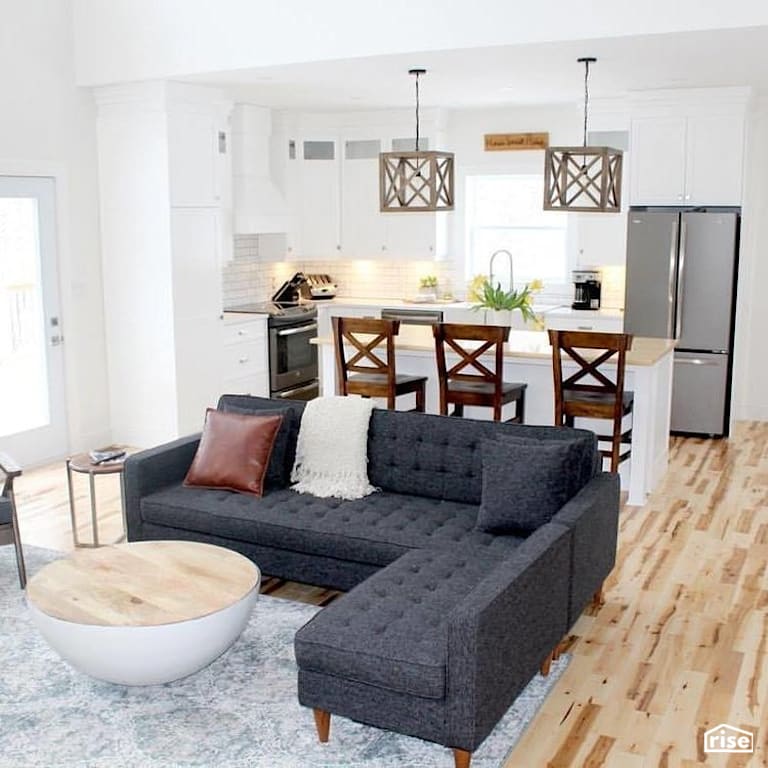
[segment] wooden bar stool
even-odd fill
[[[606,419],[611,420],[613,426],[611,435],[598,435],[598,441],[611,442],[611,450],[600,450],[602,457],[610,459],[610,472],[617,472],[619,464],[631,456],[632,427],[623,431],[623,418],[633,411],[633,392],[624,390],[626,355],[632,344],[632,335],[607,333],[549,330],[549,338],[552,345],[555,400],[555,424],[573,426],[575,417]],[[577,371],[564,379],[562,369],[562,352],[579,367]],[[614,379],[609,378],[601,368],[616,355]],[[601,350],[600,354],[589,361],[579,350]],[[623,454],[621,449],[623,443],[630,446]]]
[[[425,394],[427,377],[396,374],[396,367],[394,337],[399,333],[400,321],[369,318],[332,317],[337,375],[337,393],[345,396],[353,394],[369,397],[387,398],[387,409],[394,409],[396,396],[415,393],[415,410],[421,412],[425,410]],[[356,352],[347,359],[345,346],[352,346]]]
[[[435,338],[440,397],[440,413],[447,416],[449,403],[454,405],[453,415],[463,416],[464,405],[492,407],[494,421],[502,421],[502,405],[515,402],[515,416],[507,421],[523,424],[524,416],[526,383],[511,383],[502,381],[503,367],[503,346],[509,336],[509,327],[495,326],[452,324],[441,323],[433,325],[433,334]],[[446,347],[459,356],[459,361],[449,369],[446,363]],[[480,359],[493,349],[493,360],[492,367]],[[466,346],[462,346],[461,342],[471,342]]]

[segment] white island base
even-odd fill
[[[625,389],[635,392],[633,418],[632,451],[630,459],[623,463],[620,470],[622,489],[628,492],[627,504],[639,506],[644,504],[648,494],[658,486],[668,466],[670,415],[674,343],[668,340],[637,337],[627,358]],[[513,330],[505,352],[503,380],[527,383],[524,423],[532,425],[552,425],[554,421],[554,394],[551,350],[546,333]],[[427,376],[426,409],[428,413],[439,413],[439,399],[434,345],[430,327],[402,326],[396,339],[397,373]],[[315,341],[320,346],[321,391],[324,395],[336,393],[336,377],[333,345],[330,338],[320,338]],[[577,420],[576,424],[603,434],[609,431],[608,422],[599,420]],[[465,418],[491,419],[491,409],[465,407]],[[408,409],[414,407],[408,397],[398,398],[398,409]],[[576,366],[564,363],[564,376],[576,371]],[[513,415],[513,406],[506,406],[504,414],[505,419]]]

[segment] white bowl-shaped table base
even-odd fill
[[[78,670],[94,678],[123,685],[149,685],[165,683],[188,676],[210,664],[233,644],[246,626],[259,593],[260,572],[253,563],[235,552],[210,545],[188,542],[140,542],[77,552],[71,559],[52,562],[30,580],[27,592],[30,615],[44,638],[60,656]]]

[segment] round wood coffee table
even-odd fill
[[[149,685],[173,681],[202,669],[229,648],[246,626],[259,591],[260,571],[250,560],[231,550],[203,543],[176,541],[146,541],[77,551],[70,557],[48,564],[29,580],[26,590],[28,604],[34,623],[54,650],[75,668],[95,678],[125,685]]]

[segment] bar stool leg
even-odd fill
[[[416,397],[415,410],[422,413],[425,412],[425,384],[423,383],[416,391]]]

